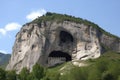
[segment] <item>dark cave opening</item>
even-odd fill
[[[67,53],[60,51],[52,51],[49,55],[49,57],[56,58],[61,58],[61,57],[65,58],[66,63],[67,61],[71,61],[71,56]]]
[[[64,43],[69,42],[73,42],[73,36],[69,33],[65,31],[61,31],[59,37],[60,35],[60,41]]]

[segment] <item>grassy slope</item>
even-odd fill
[[[120,80],[117,78],[120,78],[120,53],[113,52],[109,51],[110,52],[107,52],[100,57],[101,58],[87,60],[86,63],[90,65],[89,66],[83,67],[77,67],[71,64],[71,62],[68,62],[63,64],[56,67],[50,68],[47,70],[47,75],[45,75],[51,79],[49,80],[57,80],[53,78],[55,78],[55,76],[61,80],[80,80],[78,79],[83,80],[94,80],[92,79],[97,80]],[[66,66],[67,67],[63,70],[60,69],[64,67]],[[60,75],[60,73],[65,73],[64,75]]]
[[[102,55],[100,55],[102,56],[96,59],[90,59],[86,61],[84,61],[88,64],[96,64],[96,62],[104,60],[113,61],[118,61],[119,63],[120,59],[120,53],[112,52],[113,51],[109,51],[107,52]],[[67,66],[71,67],[75,67],[74,64],[73,66],[71,62],[66,62],[66,63],[59,65],[55,67],[53,67],[48,69],[51,73],[51,71],[55,72],[54,71],[56,72],[59,71],[62,67]]]

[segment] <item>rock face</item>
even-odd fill
[[[61,22],[57,22],[57,20],[54,20],[50,21],[44,21],[38,24],[36,23],[30,23],[23,26],[20,31],[16,36],[16,40],[14,44],[13,51],[10,61],[6,69],[9,70],[15,69],[18,73],[23,67],[26,67],[31,70],[33,65],[36,63],[38,63],[44,66],[48,66],[46,67],[52,66],[63,63],[64,62],[74,60],[84,60],[92,58],[98,58],[105,50],[106,52],[106,47],[114,51],[120,52],[120,39],[115,37],[112,37],[103,33],[97,29],[90,25],[86,25],[82,23],[77,23],[72,21],[68,21],[66,20]]]

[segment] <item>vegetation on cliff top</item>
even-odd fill
[[[46,14],[40,17],[39,17],[31,22],[32,23],[42,24],[41,23],[41,22],[50,21],[57,21],[58,22],[69,21],[77,23],[84,24],[88,26],[91,26],[97,29],[101,32],[107,35],[113,37],[118,38],[120,38],[116,36],[111,34],[112,33],[107,32],[101,28],[96,24],[85,19],[80,18],[76,18],[76,17],[64,14],[60,14],[48,12]],[[29,23],[28,22],[28,24],[29,24]]]

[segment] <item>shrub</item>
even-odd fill
[[[20,80],[27,80],[27,79],[29,75],[29,71],[25,66],[21,71],[19,75]]]
[[[43,78],[44,76],[44,68],[38,64],[36,64],[33,66],[32,73],[31,73],[35,79],[39,80]]]
[[[17,80],[17,75],[15,71],[13,70],[11,71],[7,71],[6,74],[6,80]]]
[[[5,80],[6,78],[6,73],[1,67],[0,69],[0,80]]]
[[[108,71],[103,73],[101,78],[103,79],[101,80],[114,80],[114,79],[113,75],[109,72]]]

